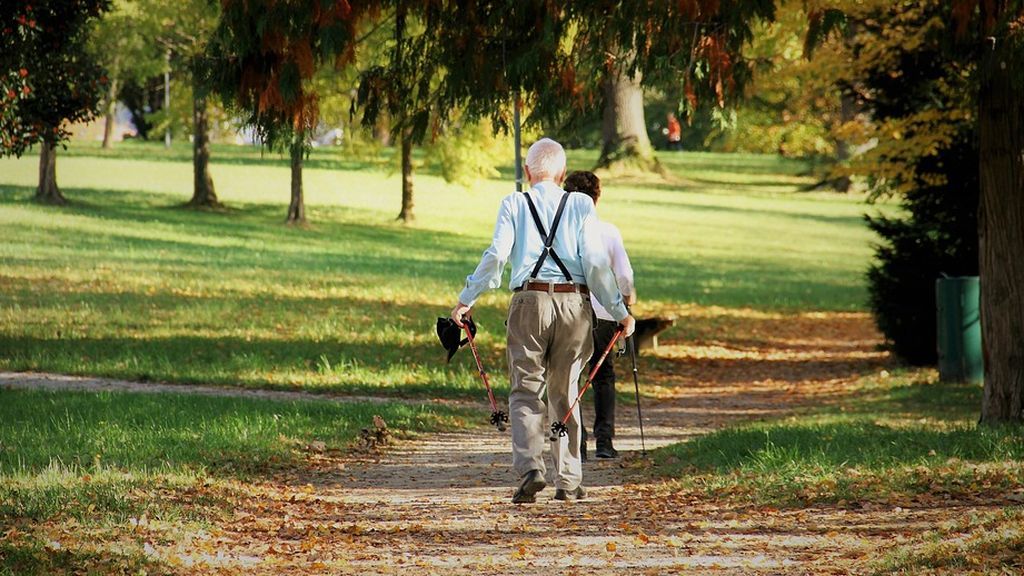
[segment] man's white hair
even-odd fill
[[[566,156],[563,147],[557,142],[549,138],[542,138],[529,147],[526,159],[526,165],[529,169],[531,176],[535,179],[555,179],[566,169]]]

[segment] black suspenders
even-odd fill
[[[565,192],[561,199],[552,222],[550,232],[546,232],[545,228],[534,203],[528,192],[524,193],[534,222],[544,242],[544,247],[539,258],[534,267],[530,277],[535,280],[549,254],[569,284],[573,282],[572,276],[560,258],[552,249],[556,231],[561,219],[570,192]]]

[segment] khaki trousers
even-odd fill
[[[568,435],[553,443],[549,441],[550,423],[561,420],[578,394],[579,376],[591,356],[593,348],[591,304],[588,297],[575,293],[552,293],[536,291],[522,291],[514,294],[510,303],[507,326],[508,354],[511,387],[509,401],[514,471],[520,476],[535,468],[546,475],[543,453],[546,444],[550,444],[555,468],[555,487],[573,491],[582,482],[582,467],[580,457],[580,410],[577,404],[567,424]],[[542,397],[546,388],[547,408]]]

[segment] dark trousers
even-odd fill
[[[594,394],[595,418],[593,428],[593,434],[599,443],[609,441],[615,436],[615,385],[616,379],[614,369],[615,350],[611,350],[596,374],[592,383]],[[588,365],[591,371],[619,327],[617,322],[600,319],[595,319],[593,332],[594,340],[594,352]]]

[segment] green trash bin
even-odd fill
[[[976,276],[943,278],[936,281],[938,363],[940,378],[945,381],[965,381],[980,382],[984,378],[980,316],[980,301],[979,278]]]

